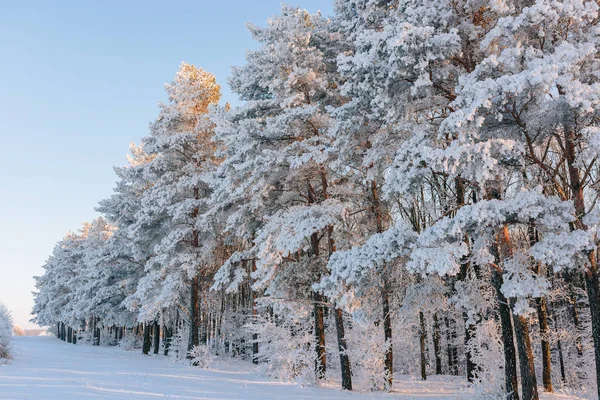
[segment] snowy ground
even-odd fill
[[[274,382],[254,371],[247,372],[252,366],[244,363],[220,364],[209,370],[205,370],[183,366],[171,366],[165,357],[143,356],[137,352],[126,352],[118,348],[75,346],[60,341],[52,337],[20,337],[14,339],[15,359],[8,365],[0,366],[0,399],[148,399],[159,397],[186,399],[350,399],[465,399],[473,397],[465,387],[449,377],[432,377],[426,382],[405,378],[396,383],[392,393],[349,393],[333,388],[304,388],[294,384]],[[576,399],[575,397],[543,395],[542,399]]]

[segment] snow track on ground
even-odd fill
[[[334,400],[353,399],[466,399],[472,396],[461,384],[453,382],[450,377],[432,377],[427,383],[406,378],[395,385],[393,393],[351,393],[328,387],[304,388],[295,384],[272,381],[253,370],[253,366],[243,363],[216,363],[215,367],[207,370],[178,365],[172,366],[164,356],[143,356],[137,352],[127,352],[118,348],[96,347],[68,344],[51,337],[18,337],[13,341],[15,359],[5,366],[0,366],[0,399],[61,399],[147,399],[162,398],[185,399],[250,399],[254,400],[281,399],[330,399]],[[544,399],[575,399],[567,396],[545,396]]]

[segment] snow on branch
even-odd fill
[[[246,270],[240,266],[241,262],[252,257],[252,253],[249,251],[239,251],[233,253],[217,271],[214,277],[214,282],[210,289],[211,291],[224,289],[226,293],[236,292],[241,284],[242,284],[247,277],[248,274]]]
[[[258,260],[256,266],[256,270],[253,275],[258,281],[255,285],[260,286],[271,279],[274,267],[282,262],[287,257],[300,250],[307,250],[309,246],[308,240],[313,233],[319,232],[341,220],[345,214],[345,207],[336,200],[328,200],[320,204],[308,206],[295,206],[279,212],[272,216],[258,234],[254,242]]]
[[[338,251],[332,254],[328,263],[329,275],[323,278],[321,282],[312,286],[316,289],[324,291],[329,296],[334,296],[340,289],[339,282],[349,285],[360,284],[372,270],[398,258],[407,256],[418,235],[405,221],[401,221],[392,228],[382,233],[372,235],[362,246],[355,246],[351,249],[346,251]]]
[[[456,274],[459,270],[461,259],[469,253],[464,241],[465,235],[469,234],[477,238],[488,236],[493,233],[495,229],[505,224],[527,224],[534,222],[537,229],[544,232],[557,232],[569,230],[569,223],[574,220],[574,209],[571,202],[565,202],[555,197],[547,197],[542,194],[540,188],[535,190],[523,190],[510,199],[481,201],[472,205],[465,206],[458,210],[454,217],[445,217],[422,232],[418,239],[410,260],[407,264],[407,268],[413,272],[447,274]]]
[[[543,238],[530,249],[530,253],[536,260],[552,266],[556,273],[564,269],[568,270],[587,263],[587,259],[586,254],[590,251],[596,249],[595,239],[595,235],[593,231],[575,230],[571,232],[547,233]]]

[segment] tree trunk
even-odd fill
[[[598,275],[595,264],[595,253],[594,256],[594,265],[585,273],[586,283],[586,288],[589,300],[592,328],[592,335],[594,343],[595,364],[596,370],[596,379],[598,394],[598,398],[600,398],[600,295]]]
[[[528,322],[524,316],[519,315],[515,315],[513,319],[515,328],[515,333],[517,341],[517,346],[519,354],[519,361],[521,381],[523,399],[539,400],[537,385],[532,347],[530,338]]]
[[[316,345],[315,344],[317,356],[315,369],[317,378],[321,379],[325,378],[326,372],[326,357],[325,338],[324,315],[323,296],[319,293],[313,291],[314,309],[314,314],[315,324],[314,328]]]
[[[97,340],[96,342],[97,334],[97,330],[96,328],[97,324],[96,317],[92,317],[91,325],[92,331],[92,344],[93,346],[97,345]]]
[[[316,358],[315,370],[317,378],[321,379],[325,378],[326,372],[326,359],[325,336],[323,296],[320,293],[312,292],[314,311],[314,326]],[[320,250],[319,246],[320,238],[318,232],[314,232],[311,236],[311,255],[317,259],[320,255]],[[309,182],[307,197],[310,204],[316,203],[316,195],[314,189]]]
[[[553,390],[551,375],[551,350],[549,340],[549,330],[546,299],[544,297],[536,299],[537,311],[541,337],[542,350],[543,372],[542,371],[543,384],[545,391],[552,392]]]
[[[189,306],[190,320],[190,324],[189,337],[187,349],[188,353],[187,358],[190,358],[189,352],[196,346],[199,346],[199,320],[200,316],[199,303],[199,273],[197,270],[191,280],[190,289],[190,302]],[[199,247],[199,233],[197,229],[193,227],[192,231],[191,246],[196,249]],[[198,207],[195,207],[192,211],[190,216],[194,222],[196,221],[199,211]],[[199,200],[199,188],[194,187],[194,199]]]
[[[459,354],[457,340],[456,323],[453,319],[449,320],[450,326],[450,332],[449,330],[451,344],[450,348],[452,360],[452,369],[451,374],[457,376],[459,375]]]
[[[560,338],[557,341],[557,349],[559,361],[559,367],[561,375],[561,381],[566,384],[566,378],[564,361],[562,345]],[[559,330],[558,325],[557,319],[552,315],[549,312],[549,320],[554,322],[554,330],[557,331]],[[549,310],[550,309],[554,308],[551,303]]]
[[[142,354],[144,355],[148,355],[150,351],[151,347],[151,342],[150,331],[151,327],[149,323],[144,323],[143,342]]]
[[[334,311],[335,315],[336,328],[341,371],[342,384],[342,388],[346,390],[352,390],[352,384],[351,367],[348,352],[348,348],[345,333],[343,314],[342,310],[336,307]],[[331,225],[327,227],[328,249],[328,261],[336,250],[335,243],[333,237],[333,226]],[[325,199],[328,199],[328,184],[324,171],[321,172],[322,182],[322,187]]]
[[[466,376],[469,383],[474,383],[477,376],[478,366],[473,360],[470,351],[465,350],[466,366]],[[465,336],[464,343],[466,347],[473,336],[475,329],[475,324],[469,324],[465,330]]]
[[[519,362],[521,377],[521,384],[523,395],[523,399],[534,400],[538,399],[537,385],[533,355],[529,331],[529,325],[527,319],[520,315],[515,315],[513,321],[519,355]],[[505,260],[511,257],[513,253],[509,230],[507,225],[504,225],[498,235],[498,253],[501,257],[497,260],[496,265],[500,265],[500,260]],[[511,299],[511,306],[514,306],[515,299]]]
[[[160,343],[160,325],[159,325],[157,320],[154,321],[153,330],[153,351],[154,355],[159,353]]]
[[[551,374],[551,353],[549,340],[549,330],[546,299],[543,297],[535,299],[541,338],[542,356],[543,371],[542,372],[543,383],[545,391],[549,392],[553,392]],[[534,246],[538,241],[538,233],[533,224],[529,224],[528,231],[530,246]],[[533,261],[533,272],[538,275],[540,274],[540,263]]]
[[[581,333],[581,326],[577,304],[577,297],[575,293],[572,293],[570,297],[570,307],[571,315],[576,334],[575,341],[576,350],[579,357],[583,356],[583,346],[580,331]],[[569,283],[569,287],[573,284]]]
[[[511,311],[507,300],[501,291],[503,280],[501,273],[495,269],[492,272],[492,283],[496,293],[498,312],[500,316],[505,367],[505,389],[508,400],[519,400],[516,361],[516,353],[514,345],[514,339],[511,318]]]
[[[207,310],[202,311],[202,326],[200,342],[204,345],[206,345],[208,341],[208,329],[209,329],[208,325],[208,321]]]
[[[393,384],[393,352],[392,329],[391,316],[389,304],[389,287],[385,274],[385,266],[384,264],[381,278],[382,282],[381,289],[381,295],[383,318],[384,337],[386,348],[384,359],[384,365],[387,384],[391,388]],[[382,233],[384,229],[383,226],[383,216],[381,208],[381,204],[379,196],[377,182],[376,180],[371,180],[371,191],[373,206],[373,212],[375,216],[376,228],[376,233]]]
[[[100,334],[101,336],[100,322],[98,317],[93,317],[93,327],[94,331],[93,335],[94,341],[93,345],[99,346],[101,341]]]
[[[213,310],[212,315],[212,323],[211,328],[212,326],[211,335],[211,344],[216,347],[217,339],[217,312]]]
[[[390,316],[389,297],[388,292],[386,287],[387,283],[383,282],[381,291],[382,303],[383,321],[385,346],[385,356],[384,365],[387,385],[391,390],[393,383],[393,350],[392,333],[391,314]]]
[[[259,351],[258,334],[253,332],[252,337],[252,360],[253,364],[258,364],[258,355]],[[251,303],[252,311],[253,323],[256,323],[257,318],[256,295],[255,290],[251,287],[250,289],[251,293],[251,297],[252,305]],[[256,263],[254,258],[251,263],[252,272],[256,272]]]
[[[514,338],[512,322],[512,311],[508,301],[501,290],[503,282],[503,272],[499,267],[504,259],[510,257],[511,252],[508,228],[505,224],[499,231],[490,249],[493,256],[495,264],[492,268],[492,284],[495,290],[497,298],[498,310],[500,315],[505,362],[505,387],[507,399],[511,400],[515,400],[519,399],[518,390],[518,384],[516,368],[516,353],[514,345]],[[501,193],[499,185],[493,185],[487,188],[486,198],[500,200],[501,198]],[[525,397],[523,400],[532,400]],[[526,362],[523,359],[521,363]]]
[[[465,330],[464,344],[465,348],[466,372],[466,376],[469,383],[473,383],[475,381],[477,370],[477,366],[472,357],[471,352],[468,348],[469,342],[475,329],[475,325],[470,323],[467,327],[468,316],[466,312],[463,312],[463,318],[465,322],[464,328]],[[455,185],[457,209],[465,205],[465,191],[463,179],[459,176],[457,176],[454,181]],[[459,279],[466,280],[469,278],[470,255],[468,255],[461,261],[461,270],[459,275]],[[470,248],[468,236],[465,240],[466,245]],[[474,195],[473,202],[477,203],[477,198]],[[473,271],[477,270],[476,266],[473,264]],[[476,276],[478,274],[474,272]]]
[[[334,311],[335,315],[335,320],[341,371],[342,384],[342,388],[346,390],[352,390],[352,384],[351,369],[349,357],[347,350],[347,343],[345,335],[345,331],[343,313],[341,309],[335,307]],[[333,236],[333,226],[331,225],[327,227],[327,236],[328,260],[336,250],[336,248]],[[328,199],[328,182],[324,171],[322,169],[321,174],[321,178],[323,195],[324,199]]]
[[[189,338],[188,342],[187,351],[190,352],[194,347],[199,346],[199,279],[198,274],[192,278],[190,286],[190,323]],[[190,357],[188,353],[188,358]]]
[[[534,400],[538,399],[537,385],[533,355],[529,331],[529,325],[527,319],[520,315],[515,315],[513,321],[519,356],[519,362],[523,399]],[[498,235],[498,254],[500,254],[500,258],[496,264],[500,266],[500,261],[510,258],[513,253],[509,230],[507,225],[504,225]],[[515,299],[511,299],[511,306],[514,306]]]
[[[561,377],[561,381],[566,384],[566,378],[564,360],[561,341],[560,338],[557,342],[557,346],[559,357],[559,362]]]
[[[345,334],[343,319],[343,313],[341,309],[335,307],[335,316],[337,336],[340,359],[342,382],[342,388],[346,390],[352,390],[352,383],[351,370],[349,358],[347,352],[347,344]]]
[[[592,334],[594,345],[595,362],[597,390],[598,397],[600,398],[600,291],[597,266],[597,250],[588,251],[588,261],[587,270],[584,272],[591,316]],[[587,231],[589,227],[584,223],[581,218],[586,215],[585,202],[583,190],[585,184],[581,180],[580,173],[576,158],[576,145],[577,139],[572,129],[569,129],[564,138],[564,150],[568,168],[570,188],[576,214],[578,219],[574,225],[575,228]]]
[[[427,377],[426,372],[426,334],[424,316],[423,312],[419,310],[419,322],[420,330],[419,328],[420,340],[420,353],[421,375],[421,379],[425,381]]]
[[[452,374],[454,367],[453,363],[452,350],[452,344],[451,346],[452,339],[450,331],[450,322],[448,317],[444,317],[445,324],[446,330],[446,342],[447,346],[446,353],[447,351],[448,370],[448,374]]]
[[[435,361],[435,370],[437,375],[442,375],[441,347],[441,343],[440,345],[441,335],[440,328],[437,313],[434,313],[433,318],[434,323],[433,328],[433,338]]]
[[[173,335],[173,326],[167,327],[165,326],[163,329],[163,355],[167,356],[169,353],[170,346]]]

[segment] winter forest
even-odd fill
[[[117,179],[113,195],[100,201],[97,210],[102,216],[60,239],[36,280],[34,322],[52,327],[58,337],[71,343],[121,347],[147,354],[162,354],[202,368],[217,356],[255,363],[274,379],[318,386],[330,381],[347,390],[387,391],[400,374],[424,380],[440,374],[462,376],[481,398],[538,399],[543,392],[566,391],[596,398],[600,385],[600,279],[597,230],[600,225],[600,17],[598,0],[335,0],[334,15],[313,14],[287,5],[263,27],[248,26],[258,46],[246,54],[245,64],[233,67],[228,83],[241,105],[220,104],[220,89],[213,74],[183,62],[166,89],[168,97],[141,143],[131,145],[127,165],[115,168]]]

